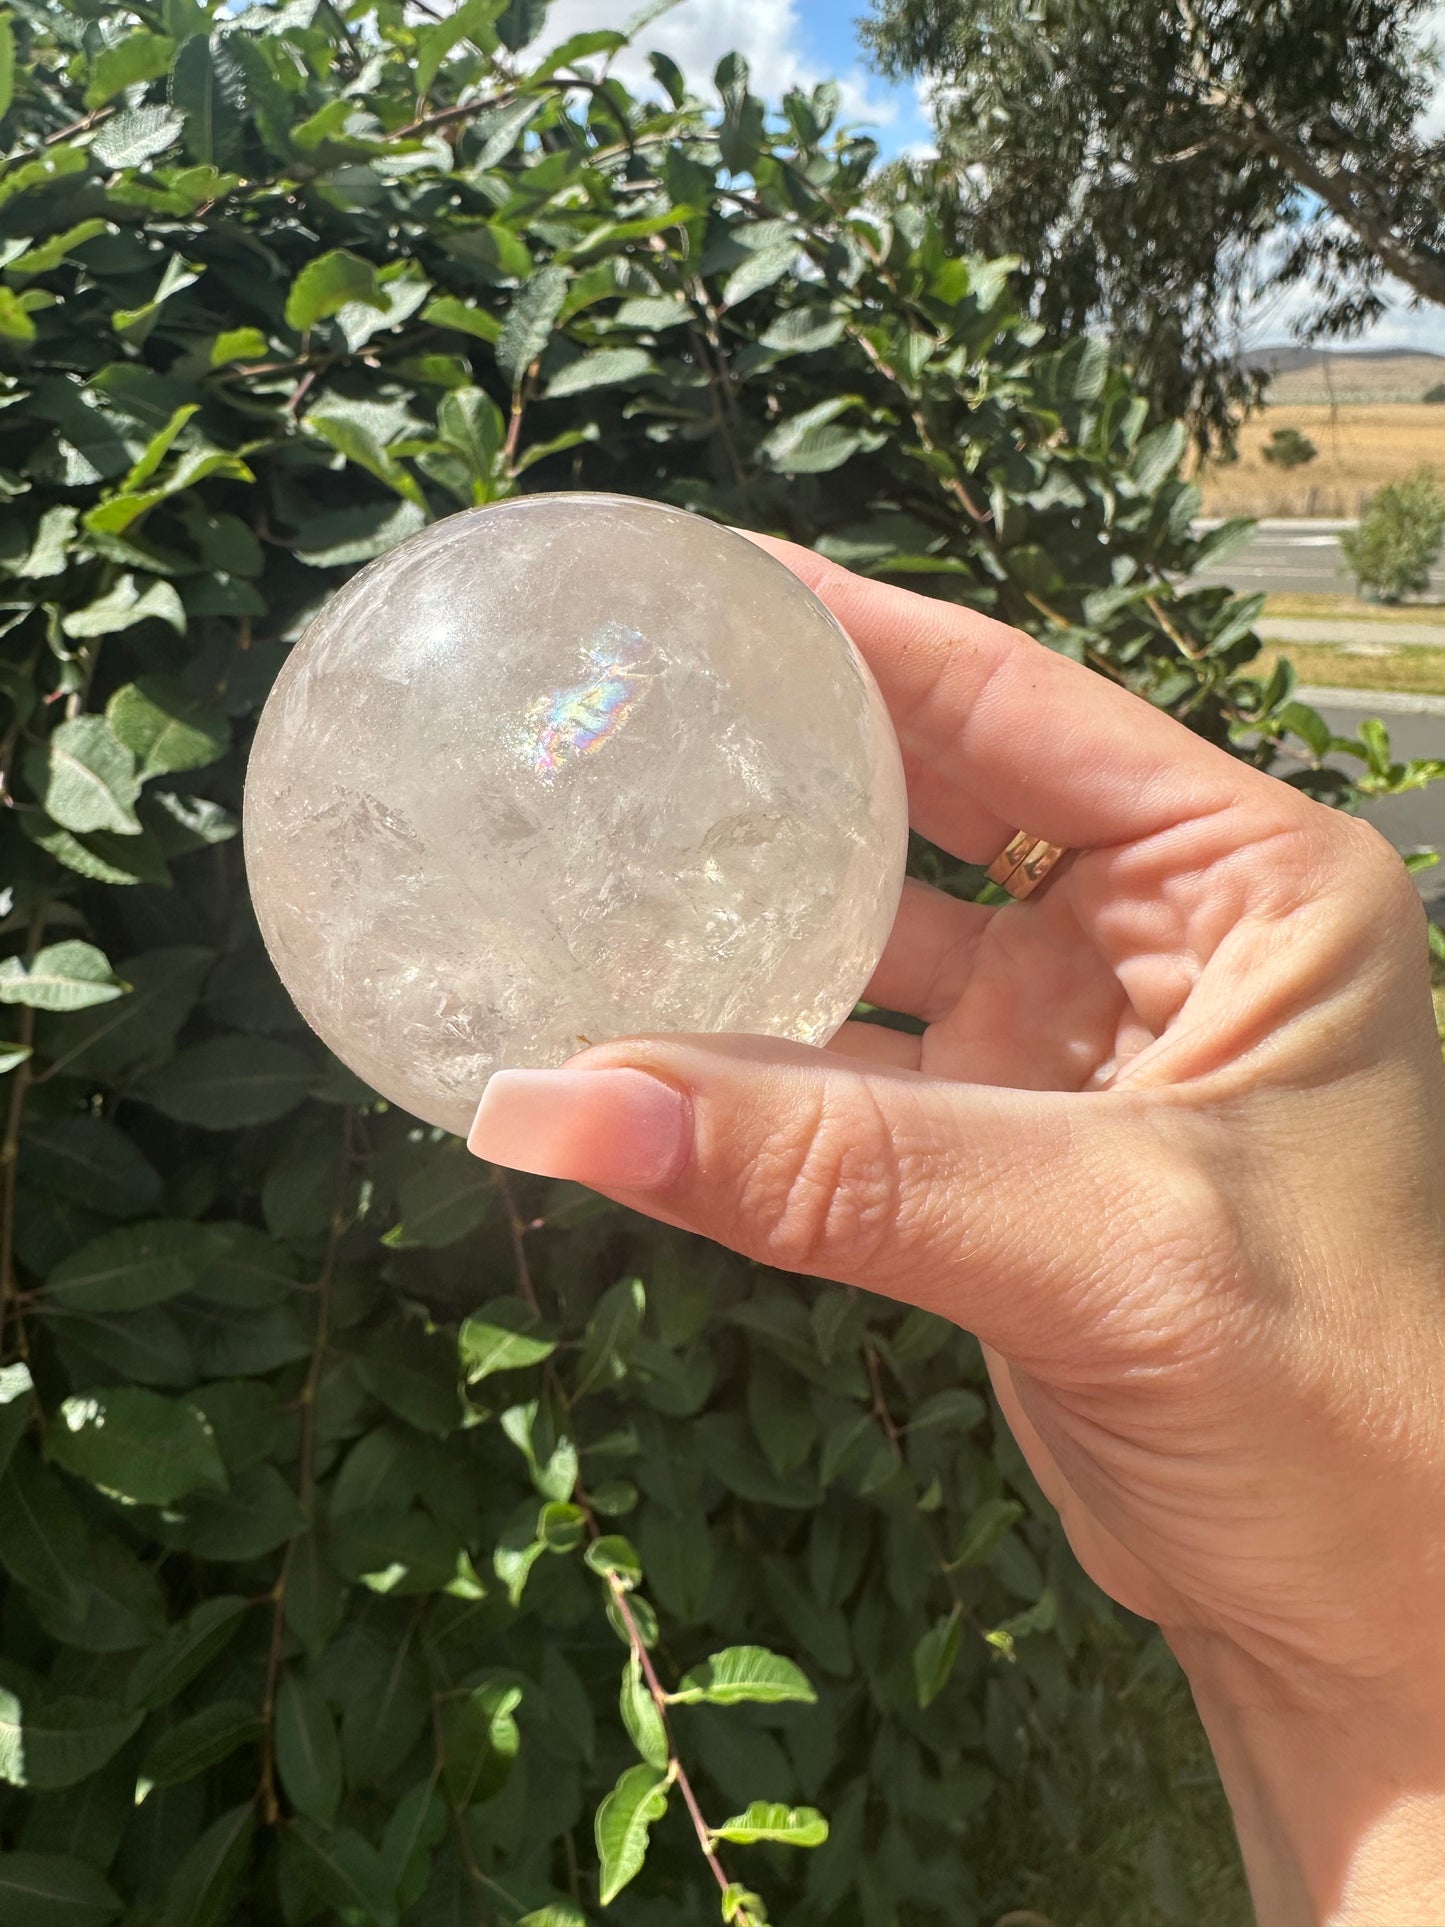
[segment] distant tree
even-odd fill
[[[1423,396],[1423,402],[1430,404],[1436,404],[1445,403],[1445,381],[1433,385]]]
[[[1290,428],[1275,429],[1261,452],[1264,460],[1272,465],[1285,469],[1291,469],[1308,463],[1317,457],[1318,450],[1315,444],[1299,430]]]
[[[1430,587],[1430,570],[1440,554],[1445,533],[1445,500],[1432,470],[1426,468],[1406,480],[1382,487],[1356,529],[1341,534],[1341,548],[1362,590],[1372,590],[1385,602],[1398,602],[1405,594],[1422,594]]]
[[[876,0],[864,33],[885,73],[923,75],[931,86],[943,159],[934,165],[970,246],[1021,257],[1021,278],[1036,315],[1052,333],[1101,326],[1118,341],[1161,411],[1189,416],[1202,446],[1231,438],[1239,409],[1262,385],[1236,354],[1238,304],[1259,276],[1260,246],[1270,236],[1268,285],[1308,284],[1315,298],[1302,330],[1307,337],[1352,335],[1382,311],[1384,277],[1395,275],[1424,300],[1445,303],[1445,142],[1422,132],[1422,116],[1442,69],[1428,36],[1434,0],[1276,0],[1258,7],[1227,0]]]

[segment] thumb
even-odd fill
[[[486,1088],[468,1143],[478,1157],[589,1186],[638,1211],[712,1238],[768,1265],[857,1285],[913,1302],[965,1325],[1020,1363],[1049,1367],[1118,1320],[1121,1300],[1145,1298],[1161,1249],[1179,1249],[1181,1189],[1160,1180],[1169,1166],[1149,1117],[1134,1094],[1036,1092],[951,1082],[766,1037],[668,1035],[622,1040],[592,1049],[557,1071],[498,1071]]]

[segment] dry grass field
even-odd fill
[[[1377,488],[1425,466],[1435,466],[1445,479],[1445,404],[1382,402],[1370,404],[1279,403],[1270,405],[1242,428],[1237,462],[1208,466],[1197,478],[1203,490],[1205,516],[1235,516],[1352,518],[1360,514]],[[1295,428],[1308,437],[1320,452],[1312,462],[1291,470],[1281,470],[1262,460],[1261,449],[1278,428]]]

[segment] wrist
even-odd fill
[[[1445,1927],[1445,1658],[1413,1671],[1385,1671],[1375,1680],[1276,1671],[1221,1639],[1181,1633],[1170,1640],[1185,1670],[1229,1796],[1260,1927]]]

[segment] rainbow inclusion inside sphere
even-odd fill
[[[906,804],[898,746],[873,678],[831,613],[787,569],[747,539],[683,511],[625,497],[546,494],[457,515],[426,529],[362,571],[326,605],[294,648],[263,711],[247,774],[244,829],[248,878],[267,947],[300,1012],[343,1061],[379,1093],[429,1122],[464,1132],[492,1070],[559,1065],[587,1044],[646,1031],[743,1031],[823,1043],[848,1016],[874,967],[896,912],[906,851]]]

